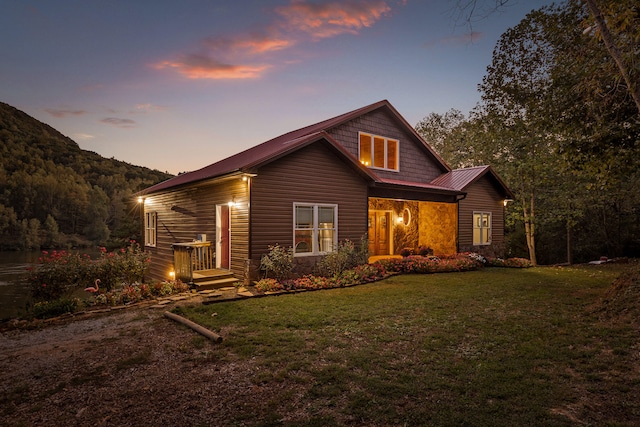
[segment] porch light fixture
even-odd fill
[[[504,199],[503,202],[504,207],[506,207],[509,202],[513,202],[513,199]]]
[[[236,206],[236,204],[235,197],[230,201],[229,200],[228,205],[230,208]]]
[[[171,280],[174,280],[175,278],[175,270],[174,272],[173,270],[169,272],[169,276]]]
[[[143,203],[144,201],[145,200],[141,197],[138,197],[137,200],[138,203]]]

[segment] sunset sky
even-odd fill
[[[443,113],[454,107],[467,114],[479,100],[477,88],[490,62],[493,48],[501,33],[518,23],[531,10],[552,2],[535,0],[512,0],[507,8],[482,19],[482,9],[470,28],[454,9],[457,1],[401,0],[231,0],[127,0],[0,0],[0,99],[59,130],[85,149],[131,163],[173,173],[197,169],[284,133],[387,98],[412,126],[431,112]]]

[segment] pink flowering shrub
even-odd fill
[[[100,290],[109,291],[119,285],[127,285],[142,282],[149,266],[149,256],[145,253],[137,242],[131,241],[129,247],[108,253],[105,248],[101,248],[101,254],[98,259],[92,260],[89,255],[62,251],[43,252],[36,266],[28,270],[26,280],[36,301],[48,301],[58,299],[70,295],[73,291],[98,284]]]
[[[279,291],[284,289],[283,285],[275,279],[271,278],[265,278],[256,282],[255,285],[256,289],[262,292],[272,292]]]
[[[27,269],[27,274],[26,281],[30,287],[32,295],[36,301],[46,301],[58,299],[69,295],[79,287],[87,285],[91,280],[91,261],[89,255],[82,255],[65,251],[54,251],[51,252],[43,251],[38,263],[35,267]]]
[[[93,274],[95,278],[100,279],[100,286],[110,290],[120,284],[131,284],[143,281],[144,276],[147,272],[150,260],[148,254],[143,251],[141,247],[137,242],[132,240],[127,248],[122,248],[112,252],[107,252],[106,248],[101,248],[101,254],[99,258],[93,262]]]
[[[465,254],[455,254],[457,255],[439,256],[426,256],[412,255],[402,258],[383,259],[376,262],[382,265],[387,271],[391,272],[409,274],[420,274],[463,271],[475,270],[479,268],[484,264],[476,259],[472,258]]]

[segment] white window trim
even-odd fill
[[[371,150],[370,150],[372,158],[371,165],[367,165],[368,168],[396,172],[400,172],[400,141],[394,138],[390,138],[365,132],[358,132],[358,159],[360,159],[361,136],[363,135],[371,137]],[[375,138],[380,138],[384,140],[384,161],[385,165],[388,165],[388,141],[396,141],[396,161],[397,169],[390,168],[386,167],[379,167],[373,166],[374,162],[374,144]]]
[[[144,240],[145,246],[154,247],[157,245],[157,212],[153,211],[145,212],[145,233]]]
[[[484,246],[491,245],[492,241],[492,212],[484,211],[473,211],[472,219],[473,223],[472,233],[473,245],[476,246]],[[487,242],[476,242],[475,237],[475,231],[479,229],[480,231],[480,237],[482,237],[482,230],[486,229],[488,228],[488,238]],[[476,227],[476,215],[480,215],[481,220],[484,215],[488,215],[489,219],[488,223],[488,227],[482,227],[482,224],[480,227]]]
[[[321,204],[298,202],[294,202],[293,207],[293,235],[292,239],[294,252],[294,257],[314,256],[327,254],[330,251],[320,251],[318,247],[318,238],[320,230],[327,230],[327,229],[319,227],[318,212],[318,207],[328,207],[334,209],[334,219],[333,238],[334,246],[337,245],[338,227],[338,204]],[[312,252],[296,253],[295,250],[296,231],[304,229],[305,231],[312,230],[312,235],[311,239],[312,243]],[[296,207],[313,207],[313,227],[310,229],[296,227]]]

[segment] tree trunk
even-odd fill
[[[529,254],[529,258],[532,265],[537,266],[537,260],[535,250],[535,235],[534,212],[534,197],[531,193],[530,200],[530,205],[531,206],[527,207],[527,200],[523,197],[522,201],[524,221],[525,229],[525,233]]]
[[[630,94],[640,114],[640,85],[637,85],[632,81],[631,76],[624,63],[622,57],[622,55],[616,44],[612,34],[609,29],[604,18],[601,11],[597,5],[596,0],[584,0],[593,15],[602,36],[606,49],[612,57],[616,64],[628,88]]]
[[[567,245],[566,243],[567,249],[567,263],[568,265],[572,265],[572,248],[571,231],[571,227],[570,222],[568,219],[566,229],[567,233],[566,237],[567,239]]]

